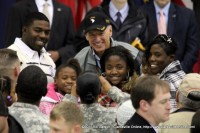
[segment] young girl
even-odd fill
[[[47,88],[48,90],[47,95],[41,99],[40,105],[39,107],[41,111],[42,112],[47,115],[50,115],[51,110],[53,109],[55,105],[62,101],[64,95],[66,94],[70,94],[71,92],[72,86],[76,81],[77,77],[80,75],[81,71],[80,65],[76,59],[71,59],[65,64],[63,64],[57,68],[55,76],[54,83],[52,83],[48,84]]]

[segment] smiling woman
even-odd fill
[[[171,89],[171,93],[172,97],[171,96],[172,111],[176,109],[177,107],[175,99],[176,95],[176,90],[177,92],[180,83],[185,75],[184,71],[182,69],[181,65],[179,61],[175,59],[176,49],[177,51],[177,45],[173,38],[163,34],[156,36],[149,45],[149,46],[146,50],[145,56],[146,54],[146,59],[148,62],[150,66],[150,70],[153,75],[158,75],[160,79],[168,81],[170,85]]]
[[[115,86],[123,90],[124,86],[130,79],[129,79],[134,73],[134,61],[131,54],[128,49],[127,49],[122,46],[115,46],[117,47],[112,47],[106,50],[105,51],[100,60],[101,67],[103,74],[108,81],[113,86]],[[101,93],[99,102],[104,106],[112,106],[113,101],[110,99],[105,95],[102,94]],[[107,97],[106,99],[105,101],[105,97]]]

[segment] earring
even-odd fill
[[[129,72],[128,71],[126,78],[128,82],[129,80]]]
[[[7,96],[7,101],[11,102],[12,100],[12,96],[8,95],[10,96]]]
[[[106,77],[106,73],[104,71],[101,75],[101,76]]]

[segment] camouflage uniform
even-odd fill
[[[92,103],[94,104],[80,104],[80,107],[84,115],[84,123],[82,127],[84,128],[84,133],[115,133],[117,132],[116,127],[116,109],[110,108],[108,108],[108,109],[102,106],[97,103]],[[63,99],[63,101],[70,101],[76,103],[77,103],[77,99],[74,97],[68,94],[67,93]]]
[[[116,127],[116,112],[110,110],[102,106],[97,103],[92,103],[94,104],[88,104],[90,105],[85,104],[81,104],[80,107],[84,114],[84,125],[82,127],[84,128],[84,132],[87,133],[115,133],[117,132]]]
[[[17,122],[21,125],[24,131],[24,133],[48,133],[49,131],[48,123],[49,119],[49,118],[43,115],[40,111],[38,107],[34,105],[25,103],[15,102],[15,104],[14,102],[10,108],[9,106],[9,114],[14,117]]]
[[[118,88],[114,86],[112,86],[112,88],[108,91],[107,95],[114,101],[118,104],[119,104],[129,99],[130,99],[130,94],[129,94],[125,92],[123,92]]]

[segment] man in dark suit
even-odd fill
[[[171,109],[170,101],[169,101],[171,96],[170,93],[170,88],[168,83],[167,82],[160,79],[156,76],[143,76],[137,80],[135,85],[131,88],[131,99],[133,106],[136,110],[135,114],[132,116],[130,120],[128,120],[121,131],[121,133],[158,133],[158,131],[157,126],[162,122],[169,120],[170,109]]]
[[[191,72],[194,64],[197,59],[198,55],[199,42],[198,41],[198,30],[197,23],[195,17],[195,15],[193,11],[184,7],[181,7],[171,2],[171,0],[154,0],[148,4],[143,6],[142,9],[145,13],[147,15],[149,32],[150,36],[151,39],[158,34],[158,30],[159,11],[161,10],[166,14],[164,14],[166,22],[166,34],[170,36],[176,40],[178,44],[178,49],[176,53],[176,58],[180,61],[184,71],[187,73]]]
[[[70,8],[53,0],[44,0],[50,2],[51,8],[53,10],[50,10],[52,16],[50,22],[52,22],[51,25],[51,33],[49,39],[49,41],[46,47],[47,51],[51,54],[52,59],[53,59],[57,66],[61,64],[62,63],[66,62],[67,59],[74,56],[75,54],[75,50],[73,45],[72,44],[73,39],[75,34],[72,12]],[[10,13],[8,17],[7,27],[6,28],[5,41],[4,45],[7,47],[13,44],[15,38],[17,37],[21,37],[22,35],[22,31],[21,31],[23,23],[27,15],[31,12],[40,11],[41,13],[40,5],[37,4],[43,1],[39,0],[21,0],[12,6]]]

